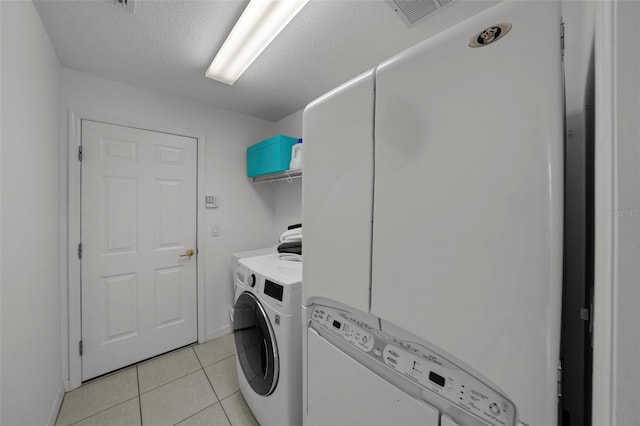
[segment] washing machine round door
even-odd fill
[[[279,369],[279,360],[276,342],[272,327],[266,312],[258,299],[251,292],[244,292],[237,298],[234,308],[234,319],[233,324],[235,341],[239,363],[247,381],[255,392],[264,396],[271,394],[277,385]]]

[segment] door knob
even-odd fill
[[[187,249],[184,253],[179,256],[182,257],[191,257],[195,254],[195,250],[193,249]]]

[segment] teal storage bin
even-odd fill
[[[288,170],[291,157],[292,146],[298,142],[297,138],[281,135],[277,135],[253,145],[247,149],[247,175],[251,178],[262,175],[280,172]]]

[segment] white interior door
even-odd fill
[[[141,360],[193,342],[197,341],[196,274],[196,255],[184,255],[196,249],[196,201],[197,141],[191,138],[84,120],[82,124],[82,178],[81,188],[82,206],[81,231],[82,251],[81,264],[82,332],[83,349],[82,362],[82,379],[86,380]]]

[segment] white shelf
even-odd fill
[[[302,169],[296,169],[294,170],[289,170],[281,172],[265,175],[250,178],[253,184],[269,182],[272,183],[285,180],[291,182],[293,179],[302,177]]]

